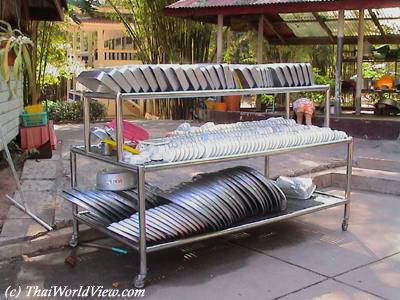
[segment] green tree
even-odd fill
[[[106,3],[112,6],[119,20],[125,25],[128,35],[134,40],[138,50],[137,54],[139,59],[145,63],[172,63],[195,62],[204,62],[208,61],[208,52],[211,38],[212,26],[199,22],[190,21],[178,18],[163,16],[163,8],[175,1],[168,0],[155,0],[151,1],[137,0],[106,0]],[[120,8],[124,8],[130,11],[130,15],[123,14]]]

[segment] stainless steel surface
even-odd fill
[[[285,115],[286,119],[290,119],[290,93],[287,92],[285,95]]]
[[[115,93],[120,92],[121,88],[118,85],[106,72],[113,70],[110,68],[104,68],[102,69],[98,69],[86,71],[81,72],[77,78],[77,81],[94,92],[104,92],[109,93],[107,92]]]
[[[312,91],[325,91],[329,89],[329,85],[315,85],[313,86],[283,87],[264,88],[242,89],[225,89],[221,90],[199,91],[180,91],[160,92],[138,93],[126,93],[122,94],[121,99],[151,99],[174,98],[179,98],[214,97],[234,95],[252,95],[280,93],[296,93]],[[102,96],[100,94],[94,93],[94,95]],[[91,95],[92,93],[88,94]]]
[[[131,91],[138,92],[142,91],[141,90],[141,88],[135,77],[131,71],[129,69],[129,65],[128,65],[120,68],[119,70],[122,74],[131,87]]]
[[[90,137],[90,101],[91,99],[85,95],[84,95],[83,99],[84,103],[83,102],[84,110],[84,137],[85,149],[86,153],[89,153],[91,148]]]
[[[139,248],[140,263],[139,270],[139,277],[146,277],[147,273],[147,262],[146,231],[146,225],[145,214],[146,210],[145,203],[145,171],[143,167],[138,167],[137,172],[138,191],[139,207],[139,223],[140,227]]]
[[[74,217],[78,212],[78,207],[76,204],[72,204],[72,214],[73,218],[72,219],[73,231],[70,242],[69,241],[70,246],[75,247],[77,246],[79,239],[79,224],[78,220]],[[70,154],[71,175],[71,187],[74,188],[77,186],[77,154],[71,151]]]
[[[325,117],[324,126],[326,127],[330,127],[330,89],[327,89],[325,92]]]
[[[137,187],[136,175],[132,172],[125,169],[122,168],[118,169],[105,169],[98,172],[96,176],[96,185],[97,189],[101,190],[112,191],[121,191],[131,189]]]
[[[270,178],[270,158],[267,154],[267,156],[265,156],[264,163],[264,174],[266,178]]]
[[[118,93],[116,99],[115,103],[116,119],[116,133],[117,155],[117,159],[118,161],[122,161],[123,151],[124,138],[123,137],[123,114],[122,109],[123,111],[123,105],[121,100],[121,93]]]
[[[346,183],[345,198],[347,202],[344,209],[344,217],[343,224],[345,228],[343,229],[347,230],[347,226],[349,221],[350,213],[350,209],[351,189],[352,174],[353,154],[353,142],[348,143],[347,153],[347,157],[346,178]]]

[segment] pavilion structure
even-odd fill
[[[180,0],[164,8],[165,15],[179,17],[217,24],[217,62],[222,61],[223,35],[223,26],[227,26],[234,31],[258,30],[257,53],[257,63],[263,63],[263,42],[265,38],[270,45],[301,45],[332,44],[337,45],[335,96],[335,111],[338,116],[341,106],[341,88],[343,53],[343,44],[357,44],[357,79],[355,99],[356,115],[361,113],[362,69],[364,47],[365,43],[374,44],[400,44],[400,0],[254,0]]]

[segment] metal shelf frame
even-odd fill
[[[90,130],[89,107],[90,100],[96,98],[112,98],[109,94],[89,93],[83,94],[84,104],[84,130],[85,146],[72,146],[70,153],[71,179],[71,188],[77,187],[77,157],[82,156],[101,161],[136,172],[138,187],[138,195],[140,238],[137,244],[122,237],[95,223],[85,216],[85,212],[79,212],[77,204],[72,204],[73,226],[73,231],[70,243],[71,247],[77,247],[79,239],[79,223],[84,223],[123,243],[139,252],[139,271],[134,283],[135,287],[140,288],[144,286],[147,275],[147,254],[152,252],[229,234],[288,219],[344,204],[344,217],[342,223],[342,230],[347,230],[350,213],[350,202],[353,147],[353,139],[349,138],[339,141],[293,147],[257,152],[179,162],[152,163],[141,165],[133,165],[122,162],[122,147],[123,143],[122,130],[122,100],[127,99],[146,99],[187,98],[232,95],[242,95],[272,93],[284,93],[288,96],[292,92],[315,91],[324,91],[329,104],[329,85],[303,87],[227,90],[150,93],[120,94],[115,95],[116,116],[117,122],[116,130],[117,142],[117,157],[113,158],[103,156],[90,151]],[[336,144],[347,145],[347,165],[346,176],[347,180],[344,198],[332,195],[321,193],[327,199],[323,204],[284,215],[250,222],[216,232],[207,233],[183,239],[146,246],[145,195],[145,181],[146,173],[189,166],[195,166],[221,162],[241,160],[251,158],[264,157],[264,175],[269,178],[270,157],[275,155]],[[326,109],[326,123],[329,127],[329,109]]]

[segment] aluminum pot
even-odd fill
[[[119,191],[131,189],[137,187],[137,181],[135,173],[124,169],[105,169],[98,172],[96,178],[96,183],[97,189],[101,190],[114,191]]]

